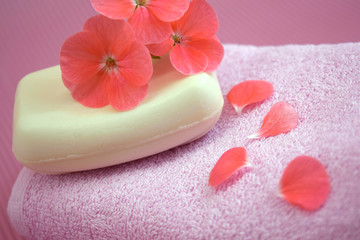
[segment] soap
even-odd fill
[[[101,108],[88,108],[75,101],[63,84],[59,66],[52,67],[29,74],[20,81],[16,90],[13,127],[13,152],[18,161],[32,170],[43,173],[52,174],[72,172],[99,168],[127,162],[149,156],[192,141],[206,134],[216,123],[222,111],[223,103],[223,97],[215,73],[202,73],[189,76],[182,75],[172,67],[168,57],[153,61],[154,69],[153,75],[149,82],[149,90],[146,97],[142,103],[130,111],[120,112],[109,106]]]

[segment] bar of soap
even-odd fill
[[[98,109],[84,107],[73,99],[61,80],[61,72],[59,66],[53,67],[30,74],[23,78],[17,87],[14,112],[13,139],[13,151],[17,160],[25,166],[38,172],[51,174],[71,172],[105,167],[134,160],[154,154],[194,140],[206,134],[216,123],[221,113],[223,105],[223,98],[215,73],[203,73],[190,76],[185,76],[174,70],[167,58],[154,62],[154,72],[149,84],[149,91],[144,101],[134,109],[126,112],[118,112],[110,106]]]

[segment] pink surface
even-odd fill
[[[39,0],[25,1],[21,0],[5,1],[0,8],[0,57],[0,101],[1,105],[0,112],[0,157],[2,165],[0,169],[0,210],[0,239],[15,239],[19,237],[13,230],[6,215],[5,210],[12,186],[21,167],[15,160],[11,151],[12,119],[12,113],[15,90],[18,81],[26,74],[47,67],[58,64],[58,56],[62,42],[70,35],[80,30],[85,20],[95,14],[89,0],[66,1],[60,0],[45,1]],[[282,0],[266,1],[224,0],[220,1],[208,0],[218,13],[220,23],[219,38],[224,42],[260,45],[277,45],[291,43],[331,43],[360,41],[359,15],[360,2],[356,0],[308,1]]]
[[[261,104],[246,107],[240,117],[226,100],[219,122],[209,133],[195,142],[140,160],[108,168],[64,175],[42,175],[23,168],[14,187],[8,210],[13,223],[19,232],[31,239],[358,239],[360,232],[360,189],[358,185],[360,178],[360,96],[360,43],[332,45],[291,45],[279,47],[260,47],[225,45],[225,58],[218,72],[220,85],[225,95],[235,84],[248,79],[265,79],[274,85],[274,94]],[[317,158],[324,166],[330,178],[331,192],[323,207],[314,212],[304,211],[286,202],[277,196],[278,185],[283,172],[288,163],[298,155],[307,155]],[[260,140],[247,140],[247,136],[257,131],[265,115],[273,105],[280,101],[286,101],[296,109],[299,115],[299,126],[288,133]],[[217,188],[210,187],[208,183],[209,173],[223,152],[231,148],[243,145],[247,150],[249,160],[253,166],[237,173]]]

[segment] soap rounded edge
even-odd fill
[[[105,153],[101,153],[83,158],[75,158],[63,159],[58,161],[38,162],[21,162],[24,166],[34,171],[46,174],[59,174],[89,170],[112,166],[151,156],[178,146],[186,144],[191,142],[204,136],[212,129],[219,119],[222,112],[223,105],[212,116],[197,122],[191,126],[186,128],[184,127],[180,128],[176,131],[170,133],[154,141],[148,142],[130,149],[124,149],[120,151],[117,149],[111,152]],[[168,145],[172,142],[171,139],[179,137],[179,131],[183,132],[183,141],[181,141],[176,145]],[[123,154],[129,155],[128,157],[119,161],[119,156]],[[107,159],[106,163],[100,161],[102,156]],[[146,151],[144,152],[144,146],[146,147]],[[153,150],[155,146],[157,150]],[[70,170],[68,166],[72,166]]]

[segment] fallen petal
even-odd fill
[[[248,81],[245,81],[238,84],[232,88],[229,92],[227,96],[228,101],[232,104],[236,111],[240,114],[243,108],[248,105],[254,103],[263,101],[271,96],[273,92],[273,87],[271,83],[266,81],[260,80],[252,80]]]
[[[256,133],[247,137],[251,139],[254,138],[264,138],[277,135],[288,132],[296,127],[298,123],[298,115],[295,109],[289,104],[285,102],[281,101],[273,105],[268,113],[265,117],[262,125],[260,130]]]
[[[285,200],[306,210],[315,210],[324,204],[328,196],[330,189],[330,185],[327,173],[324,167],[317,159],[307,156],[299,156],[294,159],[286,168],[280,182],[280,194]]]
[[[223,154],[215,165],[211,172],[210,173],[209,180],[209,184],[212,186],[216,186],[222,183],[227,179],[238,169],[242,167],[250,165],[247,161],[247,156],[246,149],[242,147],[236,147],[238,148],[234,148],[230,149]]]

